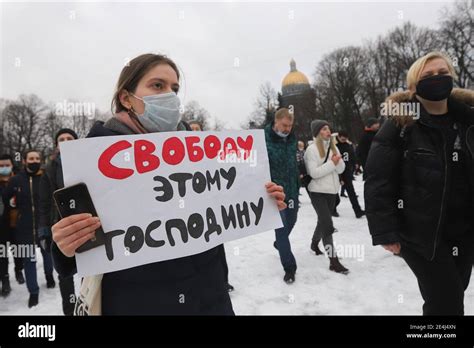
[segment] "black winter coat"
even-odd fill
[[[226,287],[225,273],[222,258],[219,252],[222,245],[202,253],[182,258],[148,264],[132,268],[104,274],[102,282],[102,315],[234,315],[232,305]],[[76,272],[75,257],[69,258],[62,254],[54,242],[52,248],[54,263],[58,273],[64,276],[71,275]],[[105,127],[103,122],[96,122],[87,137],[121,135],[121,133]],[[186,124],[185,130],[190,129]]]
[[[3,193],[4,202],[8,202],[12,197],[16,197],[16,206],[18,210],[18,215],[14,239],[19,244],[30,244],[37,243],[37,233],[39,217],[39,212],[38,208],[39,204],[39,185],[42,174],[41,169],[36,175],[31,175],[24,170],[21,171],[21,172],[11,178],[6,188]]]
[[[38,224],[39,228],[49,228],[59,220],[59,214],[56,208],[53,198],[53,192],[64,187],[63,176],[60,155],[51,161],[47,166],[44,173],[41,177],[39,191],[40,189],[39,216],[39,220]]]
[[[366,163],[365,204],[369,228],[374,245],[388,244],[402,242],[430,260],[434,259],[436,249],[449,226],[446,226],[446,212],[449,194],[451,171],[447,156],[446,145],[446,138],[442,131],[434,126],[431,118],[420,103],[421,115],[415,122],[407,117],[394,117],[386,121],[375,137]],[[466,104],[474,105],[474,92],[465,90],[454,89],[448,101],[448,111],[459,130],[461,148],[466,154],[466,190],[470,190],[471,199],[465,208],[470,210],[474,217],[474,110]],[[395,102],[417,101],[411,100],[407,92],[399,92],[388,98]],[[464,237],[469,238],[474,236],[474,221],[470,221],[471,231]]]
[[[0,181],[0,198],[1,202],[0,213],[0,244],[4,244],[8,241],[16,241],[11,237],[15,237],[12,234],[13,230],[10,226],[10,212],[12,209],[9,204],[8,200],[3,200],[3,194],[7,187],[9,181]]]
[[[344,143],[340,142],[336,144],[344,162],[345,162],[345,170],[340,176],[344,181],[353,180],[353,175],[357,161],[353,145],[346,142]]]
[[[371,145],[376,134],[376,132],[371,130],[365,130],[358,144],[357,148],[357,152],[356,152],[359,162],[364,169],[365,172],[365,169],[366,163]]]

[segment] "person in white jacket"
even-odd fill
[[[349,271],[340,262],[335,251],[332,236],[334,228],[331,214],[335,207],[337,196],[340,189],[340,182],[339,175],[345,170],[345,164],[331,136],[331,132],[328,121],[323,120],[314,120],[311,124],[311,128],[314,139],[314,142],[308,146],[304,156],[304,160],[307,172],[312,178],[308,186],[311,201],[318,217],[317,225],[312,238],[311,249],[318,255],[324,254],[318,247],[319,242],[322,240],[330,261],[329,269],[338,273],[347,274]]]

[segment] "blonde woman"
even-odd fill
[[[474,92],[466,90],[453,89],[453,80],[457,77],[450,59],[438,52],[431,52],[414,62],[407,74],[408,91],[396,93],[387,98],[395,112],[393,105],[411,110],[413,114],[392,113],[375,137],[367,161],[367,179],[365,185],[365,203],[370,232],[374,245],[382,245],[385,249],[402,256],[415,275],[424,301],[423,315],[464,315],[464,292],[469,283],[473,264],[474,244],[474,110],[468,106],[474,104]]]
[[[332,235],[334,230],[331,214],[335,207],[337,196],[340,189],[340,184],[339,175],[345,170],[345,165],[331,135],[331,131],[328,122],[323,120],[314,120],[311,124],[311,130],[315,141],[307,148],[304,157],[307,173],[312,177],[308,187],[312,204],[317,214],[318,218],[317,225],[314,232],[311,245],[311,249],[318,255],[324,254],[318,247],[319,242],[322,240],[330,261],[329,269],[338,273],[347,274],[348,270],[339,261],[335,252]]]

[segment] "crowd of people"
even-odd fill
[[[294,283],[297,266],[295,257],[292,252],[289,237],[297,219],[299,205],[300,186],[304,187],[309,196],[317,216],[317,222],[313,235],[310,247],[317,255],[325,255],[318,246],[321,241],[328,256],[330,270],[342,274],[348,274],[349,270],[341,264],[336,254],[332,235],[336,231],[331,217],[339,217],[336,207],[340,201],[339,191],[343,195],[346,190],[357,219],[364,216],[365,212],[360,206],[353,184],[355,172],[360,166],[359,158],[366,158],[370,147],[370,143],[380,123],[376,118],[370,118],[367,123],[367,127],[360,141],[365,146],[356,148],[349,140],[347,131],[332,132],[329,122],[322,120],[313,120],[310,125],[314,140],[309,140],[307,144],[302,140],[297,141],[296,134],[292,133],[294,116],[288,108],[280,108],[275,115],[274,121],[266,126],[265,134],[272,180],[283,187],[286,197],[287,208],[280,212],[284,226],[276,230],[274,246],[279,252],[281,263],[285,273],[283,278],[286,283]]]
[[[40,151],[32,149],[27,150],[23,155],[21,168],[15,174],[13,158],[9,155],[3,155],[0,164],[2,168],[0,179],[2,183],[1,187],[2,203],[1,230],[2,245],[16,245],[16,252],[12,254],[15,261],[15,274],[17,282],[21,284],[26,283],[29,294],[28,304],[30,308],[38,304],[39,296],[39,287],[37,279],[36,258],[38,245],[42,257],[47,288],[55,288],[54,270],[50,249],[52,240],[51,233],[51,226],[60,219],[53,202],[53,192],[58,189],[64,187],[61,164],[61,158],[58,144],[63,141],[78,139],[76,133],[70,129],[61,129],[57,134],[55,140],[55,153],[46,167],[42,169],[42,160]],[[72,315],[75,303],[75,294],[73,277],[64,278],[59,274],[59,286],[63,301],[63,311],[65,315]],[[8,268],[9,261],[8,254],[0,257],[1,270],[0,277],[2,283],[1,296],[8,296],[11,290]]]
[[[373,117],[368,119],[361,139],[352,143],[348,130],[333,130],[327,120],[314,119],[309,125],[314,139],[299,139],[293,130],[294,115],[289,108],[278,108],[273,121],[264,128],[271,178],[271,182],[262,184],[278,204],[283,226],[275,230],[274,247],[278,252],[284,273],[283,281],[290,284],[296,281],[297,262],[289,238],[297,221],[300,195],[307,193],[315,212],[315,228],[308,246],[317,255],[327,255],[330,271],[345,275],[350,272],[339,260],[335,251],[333,235],[336,230],[333,222],[341,196],[349,199],[357,219],[366,216],[373,243],[403,258],[416,276],[424,302],[423,314],[464,314],[464,292],[469,283],[474,256],[474,110],[474,92],[452,88],[456,74],[448,57],[433,51],[414,62],[407,75],[408,91],[395,93],[387,98],[394,103],[417,103],[422,109],[419,115],[394,114],[385,119]],[[62,129],[56,134],[55,152],[43,170],[41,152],[31,149],[23,153],[21,170],[15,172],[10,155],[0,156],[1,221],[0,242],[4,245],[12,244],[33,246],[33,252],[23,257],[14,254],[14,272],[18,284],[26,283],[29,294],[28,307],[36,306],[39,302],[36,262],[37,246],[42,256],[47,288],[55,288],[54,269],[58,275],[64,315],[73,315],[77,300],[86,301],[74,292],[75,252],[78,247],[94,236],[94,232],[100,225],[100,219],[83,214],[60,218],[53,202],[53,191],[64,187],[59,142],[77,140],[77,134],[72,129]],[[95,292],[100,301],[87,302],[85,314],[119,315],[138,314],[197,314],[234,315],[229,293],[234,289],[230,282],[224,247],[220,245],[200,254],[126,269],[83,280],[81,294]],[[165,55],[145,54],[132,59],[120,74],[112,103],[114,115],[105,122],[97,122],[87,136],[92,137],[174,131],[203,131],[200,122],[187,123],[181,120],[178,96],[180,75],[176,64]],[[0,255],[1,296],[8,296],[11,290],[8,269],[8,255]],[[365,211],[361,206],[353,184],[354,176],[363,172]],[[178,300],[184,294],[187,299],[184,303]]]

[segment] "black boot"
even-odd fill
[[[47,287],[48,288],[54,288],[56,284],[54,279],[53,275],[46,275]]]
[[[295,280],[295,272],[285,272],[285,274],[283,280],[288,284],[292,284]]]
[[[320,250],[318,246],[319,242],[319,241],[320,240],[316,241],[313,240],[311,244],[311,250],[315,252],[316,255],[323,255],[324,253]]]
[[[71,298],[68,300],[63,299],[63,312],[65,316],[72,316],[74,315],[75,303],[77,299],[76,299],[75,295],[71,295]]]
[[[334,272],[343,274],[347,275],[349,272],[349,270],[342,265],[337,257],[330,257],[330,264],[329,269]]]
[[[73,316],[76,300],[74,284],[74,277],[65,277],[58,276],[60,293],[61,293],[62,301],[63,312],[65,316]]]
[[[11,288],[9,280],[9,276],[7,275],[5,275],[2,279],[2,283],[1,296],[5,297],[9,295],[11,291]]]
[[[39,294],[30,294],[29,300],[28,303],[28,307],[31,308],[34,306],[38,305]]]
[[[21,270],[15,270],[15,274],[16,280],[20,285],[25,283],[25,279],[23,273],[23,271]]]
[[[356,218],[360,218],[365,215],[366,215],[365,211],[364,210],[360,210],[355,212]]]

